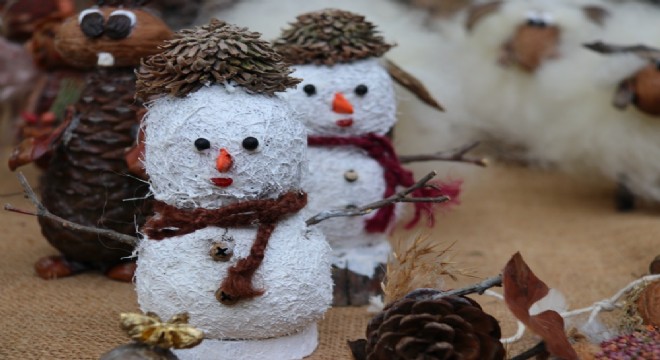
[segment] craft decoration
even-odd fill
[[[167,321],[163,322],[156,314],[148,313],[144,315],[136,313],[121,313],[120,318],[120,326],[134,342],[130,344],[120,346],[101,356],[100,360],[117,360],[121,359],[148,360],[175,360],[179,358],[169,349],[186,349],[194,347],[201,343],[204,336],[203,332],[187,324],[189,317],[187,313],[177,314]]]
[[[310,169],[303,185],[310,195],[308,213],[315,214],[329,207],[352,209],[359,204],[389,197],[401,186],[408,187],[415,183],[412,172],[402,166],[387,134],[396,123],[396,101],[391,72],[410,88],[420,89],[416,92],[440,108],[420,82],[405,75],[405,71],[390,62],[383,65],[379,58],[393,46],[381,37],[373,24],[360,15],[335,8],[301,14],[274,42],[274,48],[290,63],[294,64],[294,75],[304,79],[298,88],[287,92],[290,103],[301,113],[308,132]],[[335,305],[362,305],[368,302],[369,295],[379,292],[379,284],[383,274],[381,269],[391,251],[387,236],[395,221],[395,205],[390,205],[379,209],[363,218],[332,219],[320,225],[334,250],[335,280]],[[417,224],[424,214],[431,225],[433,221],[432,205],[427,203],[415,203],[415,216],[407,225],[408,229]],[[415,193],[415,197],[431,197],[441,194],[454,198],[458,193],[456,185],[434,189],[420,189]]]
[[[2,32],[7,39],[22,42],[29,39],[40,23],[52,17],[67,17],[74,14],[75,10],[75,5],[73,0],[21,0],[19,1],[7,1],[6,5],[0,9]]]
[[[16,117],[23,102],[21,99],[25,97],[29,92],[31,83],[36,76],[36,70],[30,60],[30,54],[23,48],[20,45],[12,43],[1,37],[0,38],[0,123],[7,121],[14,122]]]
[[[60,28],[55,39],[57,48],[64,58],[81,67],[98,67],[87,75],[87,84],[64,125],[54,133],[41,141],[33,141],[35,148],[26,147],[14,154],[11,161],[26,154],[29,161],[48,154],[51,158],[40,184],[42,202],[56,215],[79,224],[110,229],[129,235],[136,234],[136,221],[139,225],[149,212],[147,197],[148,187],[141,181],[128,176],[128,167],[124,160],[124,151],[133,144],[139,122],[136,112],[141,104],[133,100],[135,85],[134,67],[138,65],[141,56],[157,52],[157,44],[171,36],[171,32],[162,21],[147,12],[138,9],[120,8],[102,6],[85,10],[78,15],[68,19]],[[135,264],[125,259],[134,251],[132,247],[107,237],[81,233],[47,219],[39,219],[43,235],[62,255],[42,258],[36,263],[35,268],[39,276],[46,279],[68,276],[89,268],[101,270],[115,280],[131,281]],[[21,165],[24,161],[14,161],[13,166]]]
[[[646,66],[636,72],[631,76],[621,81],[617,89],[613,98],[612,103],[618,109],[623,110],[632,104],[640,111],[652,116],[660,116],[660,71],[657,66],[660,62],[660,50],[643,45],[623,46],[608,44],[601,42],[585,44],[585,47],[596,52],[608,55],[619,54],[633,54],[648,62]]]
[[[298,83],[267,42],[259,38],[259,34],[214,19],[209,24],[189,30],[182,30],[162,46],[162,52],[146,59],[138,74],[137,95],[152,97],[143,123],[144,139],[144,163],[153,195],[158,202],[153,216],[142,230],[146,237],[139,244],[136,283],[139,304],[143,311],[169,316],[182,312],[190,313],[191,324],[205,332],[206,340],[195,349],[175,351],[180,358],[211,359],[221,355],[228,358],[299,359],[313,352],[317,344],[316,321],[321,318],[331,302],[330,249],[321,232],[306,227],[302,209],[308,200],[300,184],[305,167],[306,137],[305,128],[287,102],[275,94]],[[181,82],[187,77],[195,80],[189,83]]]
[[[515,66],[526,72],[534,73],[545,61],[559,57],[559,50],[561,38],[562,28],[551,12],[541,11],[532,6],[526,13],[523,21],[516,26],[511,36],[501,44],[499,64],[506,67]],[[504,3],[500,1],[493,1],[471,6],[466,17],[465,27],[469,32],[473,32],[480,22],[502,9]],[[609,14],[607,10],[601,7],[593,5],[586,5],[581,8],[585,19],[602,27]]]

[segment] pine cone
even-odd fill
[[[381,313],[371,320],[367,328],[366,354],[368,360],[446,359],[479,360],[504,359],[505,351],[499,340],[501,334],[499,325],[496,319],[482,310],[478,303],[466,297],[449,296],[434,300],[429,297],[439,292],[433,291],[413,296],[409,295],[388,305]]]
[[[136,112],[140,105],[133,100],[135,77],[132,68],[122,69],[102,69],[90,75],[87,85],[75,107],[75,116],[57,147],[47,169],[40,182],[42,202],[54,214],[79,224],[109,229],[129,235],[136,235],[136,223],[141,224],[145,216],[149,214],[150,201],[126,199],[144,199],[148,192],[148,185],[130,176],[124,157],[125,149],[133,145],[138,124]],[[61,252],[67,260],[79,262],[101,268],[113,266],[132,253],[132,247],[111,239],[74,231],[48,219],[40,218],[42,232],[49,242]]]

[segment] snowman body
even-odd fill
[[[288,359],[301,358],[312,352],[317,344],[315,322],[321,318],[331,302],[330,249],[320,231],[306,228],[303,213],[299,212],[286,217],[278,222],[268,241],[263,260],[252,278],[254,288],[264,290],[263,294],[231,305],[221,304],[215,294],[231,266],[249,255],[259,224],[225,228],[211,225],[194,232],[157,241],[147,237],[140,243],[136,285],[139,303],[143,311],[153,311],[163,318],[182,312],[190,313],[190,323],[204,332],[206,339],[198,348],[178,351],[179,358],[218,358],[218,354],[239,358]],[[242,89],[227,85],[206,87],[189,94],[184,98],[161,98],[153,102],[145,119],[145,168],[150,177],[152,191],[156,199],[179,209],[215,209],[247,200],[274,199],[287,192],[299,191],[305,156],[305,130],[286,102],[278,97],[250,94]],[[220,262],[211,256],[210,251],[215,244],[222,244],[234,254]],[[221,168],[218,162],[222,154],[231,154],[231,165]],[[247,137],[258,140],[258,146],[245,147]]]
[[[358,137],[371,133],[381,135],[388,133],[395,123],[396,102],[392,80],[377,59],[370,58],[332,66],[316,65],[302,65],[294,66],[295,71],[293,75],[304,80],[297,88],[287,92],[289,102],[301,114],[309,136],[330,137]],[[327,209],[343,209],[366,204],[383,199],[386,186],[384,168],[364,150],[355,146],[310,146],[308,150],[309,172],[303,181],[303,188],[310,194],[306,211],[311,215]],[[390,249],[387,232],[370,233],[365,230],[365,220],[370,219],[368,215],[364,217],[349,217],[329,219],[319,225],[333,249],[333,265],[350,270],[361,275],[372,276],[376,267],[386,262]]]

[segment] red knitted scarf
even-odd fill
[[[363,149],[375,160],[380,164],[384,171],[386,186],[383,199],[395,194],[397,186],[409,187],[415,184],[414,174],[402,166],[389,138],[376,134],[370,133],[365,135],[357,137],[321,136],[308,136],[308,145],[313,147],[324,146],[353,146]],[[394,219],[394,204],[379,208],[373,217],[365,222],[365,230],[369,233],[386,231],[389,225]],[[456,183],[443,186],[436,185],[437,189],[431,188],[424,188],[418,189],[411,194],[416,197],[436,197],[446,195],[453,199],[458,195],[460,185]],[[404,226],[408,229],[414,227],[420,220],[423,212],[427,215],[429,226],[434,224],[433,203],[415,203],[415,211],[413,219]]]
[[[279,220],[302,209],[307,204],[307,195],[303,192],[289,192],[276,199],[254,200],[237,203],[213,210],[200,208],[189,210],[184,210],[159,202],[155,202],[154,209],[156,215],[147,220],[142,230],[152,240],[160,240],[170,237],[188,234],[200,229],[210,226],[225,227],[243,227],[258,225],[257,234],[248,257],[241,259],[234,265],[228,269],[228,273],[217,292],[215,297],[224,304],[229,305],[243,299],[252,298],[263,294],[263,290],[252,288],[252,278],[255,272],[262,262],[268,241]]]

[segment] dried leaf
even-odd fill
[[[503,282],[505,302],[512,313],[532,331],[543,338],[549,352],[554,355],[567,360],[580,360],[569,342],[564,330],[564,320],[557,312],[550,310],[544,311],[537,315],[531,316],[529,310],[532,305],[546,296],[549,291],[547,285],[540,280],[535,275],[524,261],[520,253],[515,253],[503,270]]]
[[[158,316],[152,313],[147,313],[146,315],[134,313],[122,313],[120,316],[122,329],[126,331],[130,338],[138,342],[166,349],[168,348],[183,349],[194,347],[203,341],[204,336],[203,332],[187,324],[189,316],[185,313],[176,315],[166,322],[162,322]]]
[[[13,171],[19,167],[33,162],[50,155],[55,148],[59,143],[67,127],[70,125],[71,120],[70,118],[61,124],[49,134],[33,138],[29,138],[25,139],[14,148],[8,161],[8,166]]]
[[[421,100],[427,104],[441,111],[445,110],[430,93],[423,83],[411,74],[401,68],[390,60],[386,59],[386,67],[389,74],[395,81],[413,93]]]

